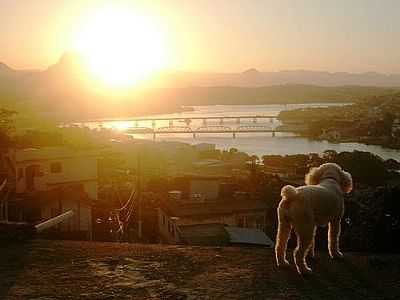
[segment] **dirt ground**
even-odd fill
[[[229,248],[175,246],[84,242],[35,240],[28,242],[0,247],[0,299],[34,299],[38,300],[61,299],[324,299],[400,299],[400,256],[384,256],[347,253],[342,261],[331,261],[325,252],[317,254],[317,258],[312,264],[314,274],[308,277],[298,276],[293,267],[287,270],[279,270],[275,267],[273,249],[227,247]]]

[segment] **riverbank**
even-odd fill
[[[325,139],[325,138],[302,135],[304,136],[308,139],[315,141],[326,141],[333,144],[353,143],[362,144],[368,146],[379,146],[385,149],[396,150],[400,150],[400,144],[398,141],[394,142],[389,138],[369,137],[355,137],[335,138],[331,138]]]
[[[280,111],[279,118],[283,123],[290,122],[301,122],[308,129],[301,135],[314,140],[326,140],[332,142],[355,142],[370,145],[378,145],[383,147],[397,150],[400,149],[400,93],[387,96],[370,97],[360,102],[348,106],[317,108],[306,108],[288,111]]]
[[[269,133],[259,134],[252,133],[250,134],[242,133],[236,135],[236,139],[233,139],[231,134],[197,134],[195,140],[192,134],[163,134],[157,135],[156,141],[175,142],[180,142],[193,145],[201,143],[206,143],[215,144],[218,149],[227,150],[234,148],[252,155],[260,156],[267,154],[288,155],[295,154],[322,153],[326,150],[330,149],[339,152],[356,150],[361,151],[370,152],[380,156],[385,159],[393,159],[400,160],[400,151],[373,145],[368,145],[361,143],[351,143],[352,139],[347,140],[343,139],[343,143],[330,142],[325,139],[315,140],[290,134],[276,134],[274,138]],[[273,115],[277,116],[281,111],[303,110],[309,108],[341,107],[349,105],[349,103],[315,103],[311,104],[266,105],[231,105],[193,106],[194,111],[179,113],[157,115],[157,117],[168,118],[185,118],[207,116],[269,115]],[[123,122],[121,121],[102,122],[102,128],[113,128],[121,130],[135,126],[152,128],[151,122],[139,122],[136,124],[132,121]],[[278,126],[282,123],[275,121],[271,124],[269,120],[257,120],[257,125]],[[134,134],[133,138],[153,140],[152,134]],[[98,128],[99,122],[83,123],[82,125],[91,128]],[[224,126],[237,126],[235,119],[229,122],[224,122]],[[202,121],[192,122],[193,127],[198,127],[203,126]],[[254,126],[253,119],[246,122],[241,122],[242,126],[247,124]],[[158,126],[169,126],[169,121],[163,121]]]

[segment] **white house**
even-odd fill
[[[38,191],[46,191],[55,187],[69,185],[79,183],[83,185],[85,190],[91,199],[97,200],[97,162],[98,154],[91,151],[83,151],[72,149],[65,147],[48,147],[42,148],[15,149],[10,150],[5,159],[10,167],[10,171],[15,175],[16,194]]]
[[[86,232],[89,239],[91,237],[92,225],[92,221],[91,202],[97,200],[98,184],[97,179],[98,167],[97,163],[98,153],[93,151],[83,150],[78,150],[65,147],[47,147],[43,148],[11,149],[4,158],[8,169],[8,176],[9,180],[14,187],[18,198],[36,197],[39,194],[41,199],[46,198],[52,198],[47,201],[41,201],[36,204],[40,206],[40,218],[44,220],[71,209],[75,211],[74,217],[58,228],[64,232]]]

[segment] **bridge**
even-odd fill
[[[153,134],[153,139],[156,139],[156,136],[160,134],[192,134],[194,139],[199,134],[205,133],[210,134],[219,134],[224,133],[231,134],[234,139],[238,133],[271,133],[273,137],[278,133],[292,133],[299,134],[305,131],[306,127],[303,125],[284,125],[278,126],[274,128],[270,126],[258,125],[243,125],[235,127],[231,127],[222,125],[215,125],[213,126],[210,125],[206,126],[201,126],[197,128],[192,128],[188,126],[170,126],[157,128],[139,127],[133,127],[126,130],[125,132],[129,134]]]
[[[201,120],[222,120],[235,119],[237,122],[244,119],[252,119],[256,123],[258,119],[278,119],[278,115],[238,115],[236,116],[192,116],[170,117],[155,117],[133,118],[129,118],[107,119],[97,119],[80,121],[80,123],[98,123],[117,122],[115,121],[122,122],[141,122],[146,121],[146,122],[169,121],[183,121],[188,122],[186,121]]]
[[[199,134],[205,133],[212,134],[219,134],[223,133],[232,134],[234,139],[238,133],[271,133],[273,137],[277,133],[292,133],[299,134],[307,129],[304,124],[300,124],[282,125],[275,122],[279,117],[275,115],[237,115],[225,116],[221,115],[217,116],[189,116],[167,117],[128,118],[122,119],[105,119],[87,120],[81,123],[94,123],[101,127],[103,126],[103,123],[111,123],[118,122],[132,123],[133,126],[124,131],[129,134],[152,134],[154,139],[160,134],[192,134],[194,139]],[[175,123],[184,125],[180,126]]]

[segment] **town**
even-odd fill
[[[346,200],[346,213],[343,234],[343,246],[350,250],[399,251],[400,244],[391,238],[400,231],[400,209],[395,200],[400,190],[400,163],[393,159],[385,160],[371,153],[356,151],[339,153],[328,150],[321,154],[311,153],[307,155],[266,155],[259,157],[241,152],[234,148],[220,151],[213,144],[201,143],[192,145],[184,143],[135,139],[121,131],[104,128],[91,129],[77,126],[54,128],[48,131],[28,130],[17,133],[12,129],[11,112],[4,110],[4,122],[1,172],[3,185],[1,193],[0,218],[3,222],[22,222],[36,224],[71,210],[75,215],[66,221],[40,233],[41,238],[62,239],[202,245],[214,246],[233,245],[255,245],[273,247],[277,223],[276,208],[280,200],[280,190],[285,184],[302,185],[308,169],[326,162],[337,162],[352,173],[355,180],[355,190]],[[324,228],[318,236],[320,245],[326,242]],[[14,239],[23,238],[16,233]]]
[[[123,300],[304,299],[399,300],[400,296],[400,73],[399,55],[400,1],[237,0],[167,1],[108,1],[98,0],[82,1],[27,0],[0,2],[0,300]]]
[[[392,94],[375,96],[369,96],[358,99],[351,105],[346,105],[339,107],[317,108],[309,108],[298,110],[281,112],[279,118],[286,123],[300,122],[306,125],[307,130],[301,133],[309,138],[318,139],[324,139],[338,143],[343,142],[358,142],[368,144],[380,145],[395,149],[400,149],[400,96],[397,92]]]

